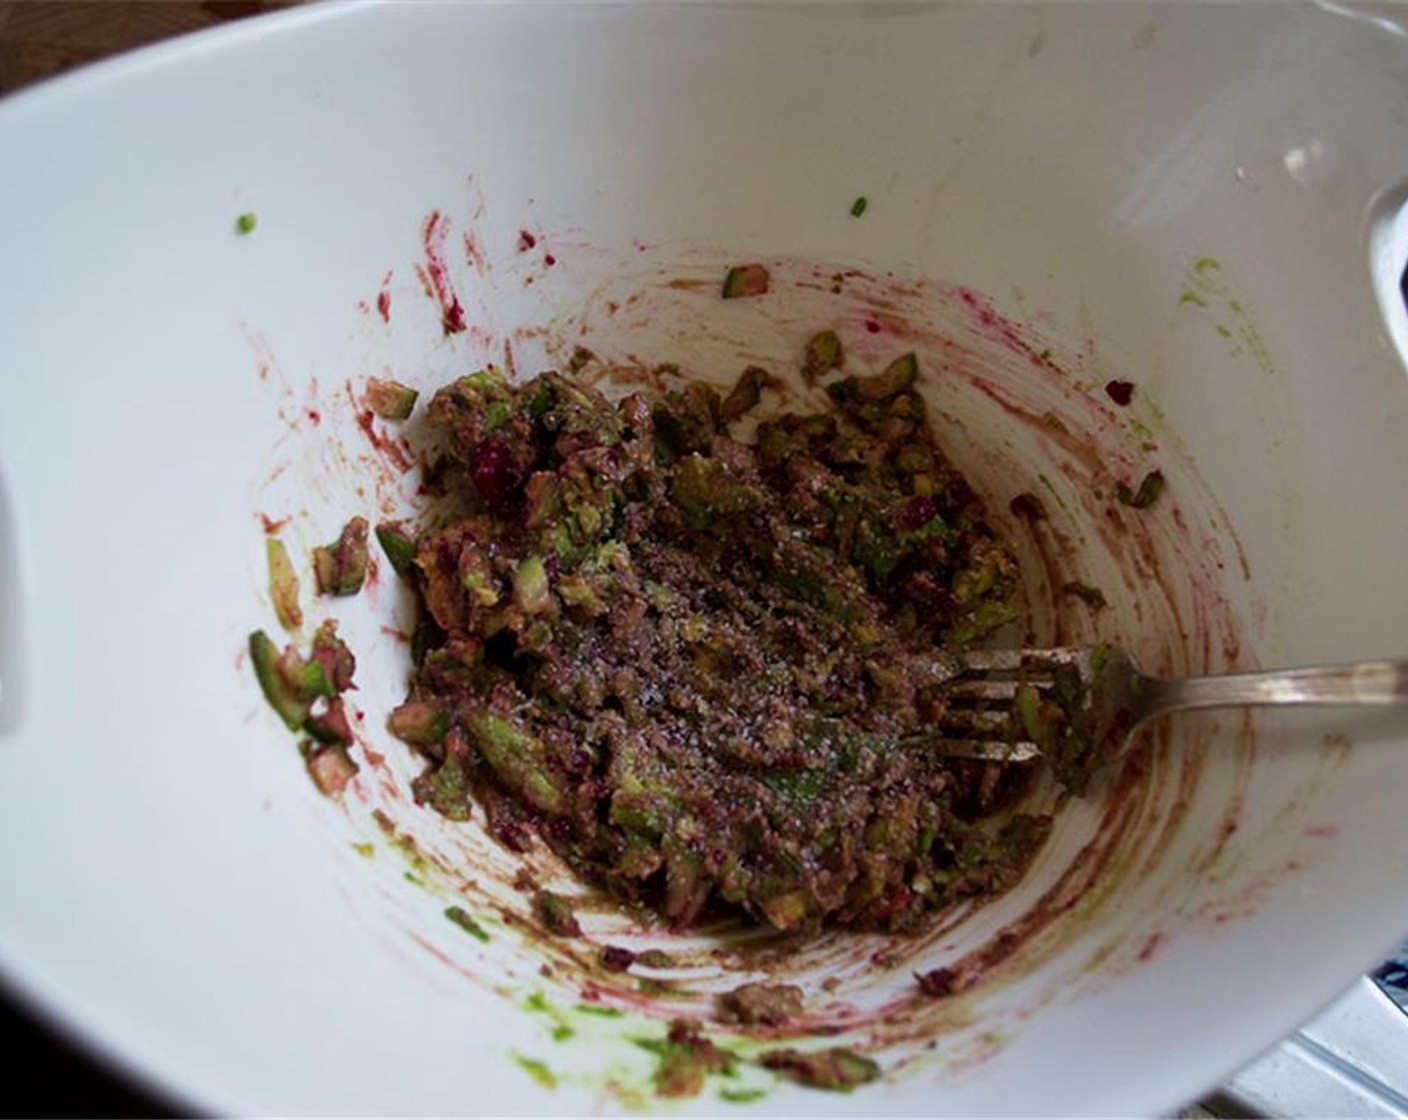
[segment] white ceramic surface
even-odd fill
[[[355,493],[357,460],[328,459],[306,407],[338,403],[337,387],[385,369],[426,386],[501,351],[514,329],[577,316],[586,297],[629,280],[632,256],[708,275],[707,253],[811,259],[933,277],[989,294],[1003,316],[1055,341],[1092,386],[1128,377],[1160,415],[1158,435],[1210,557],[1245,550],[1250,580],[1228,574],[1223,610],[1243,638],[1236,660],[1271,664],[1404,653],[1408,645],[1402,558],[1408,548],[1408,394],[1399,347],[1406,333],[1396,285],[1408,240],[1396,211],[1408,182],[1408,42],[1394,25],[1339,10],[1277,7],[455,7],[425,5],[301,10],[113,61],[0,104],[0,967],[10,984],[91,1044],[199,1108],[255,1113],[574,1113],[623,1105],[584,1076],[547,1091],[511,1060],[514,1052],[565,1064],[536,1017],[465,976],[484,962],[449,938],[439,896],[407,887],[393,851],[356,856],[362,822],[317,795],[239,658],[246,632],[273,623],[261,593],[259,512],[290,513],[303,543],[329,538]],[[1405,725],[1389,718],[1260,719],[1255,752],[1237,748],[1237,720],[1188,725],[1211,743],[1187,820],[1140,886],[1093,904],[1099,922],[975,1008],[987,1018],[955,1030],[965,1047],[1000,1023],[983,1060],[915,1065],[849,1098],[778,1089],[750,1108],[778,1113],[1141,1113],[1170,1108],[1204,1090],[1328,1001],[1408,927]],[[451,224],[446,267],[476,329],[448,338],[415,271],[432,211]],[[1092,818],[1077,806],[1029,885],[957,935],[972,940],[1060,872]],[[395,699],[397,651],[359,649],[368,710]],[[1099,929],[1161,934],[1145,960],[1106,966]],[[1198,828],[1217,826],[1236,787],[1239,826],[1213,861],[1198,858]],[[1148,638],[1176,664],[1219,663],[1223,650],[1179,649],[1176,628]],[[386,589],[347,625],[370,636],[395,599]],[[664,354],[700,338],[644,325],[636,337]],[[741,354],[767,323],[721,326]],[[518,253],[524,227],[562,259]],[[550,355],[530,336],[518,340],[524,364]],[[243,211],[259,215],[253,235],[233,231]],[[600,1039],[605,1065],[630,1045]],[[729,1108],[707,1095],[683,1111]],[[1328,729],[1354,744],[1321,746]]]

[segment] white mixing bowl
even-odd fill
[[[1408,40],[1380,14],[1274,6],[873,6],[364,6],[304,9],[123,58],[0,103],[0,966],[10,985],[91,1044],[198,1108],[253,1113],[579,1113],[637,1109],[776,1114],[1139,1113],[1171,1108],[1208,1088],[1329,1000],[1408,927],[1405,722],[1352,713],[1181,718],[1146,737],[1129,765],[1062,809],[1053,841],[1016,891],[909,944],[846,936],[735,949],[735,937],[676,939],[608,909],[583,915],[590,941],[540,943],[527,933],[511,854],[409,802],[414,763],[380,725],[404,691],[406,609],[388,571],[363,597],[331,606],[360,659],[361,774],[340,800],[319,796],[241,654],[249,630],[270,627],[260,514],[277,523],[300,563],[350,515],[407,511],[417,500],[379,421],[364,431],[354,403],[365,377],[391,374],[425,389],[492,360],[528,375],[586,345],[603,360],[730,380],[748,360],[786,368],[809,329],[836,324],[861,367],[916,348],[940,434],[1021,548],[1039,640],[1117,639],[1166,672],[1396,655],[1407,651],[1408,405],[1399,278],[1408,249]],[[765,974],[804,982],[812,1027],[872,1052],[885,1077],[847,1097],[782,1084],[751,1064],[678,1104],[651,1097],[649,1039],[713,991]],[[668,944],[677,964],[646,984],[593,970],[593,943]],[[952,1000],[917,1001],[910,971],[961,961],[982,980]],[[713,289],[726,264],[767,261],[770,296],[724,305]],[[1141,514],[1110,496],[1157,467],[1169,493]],[[1035,540],[1007,503],[1023,490],[1042,494],[1050,516]],[[1102,612],[1060,592],[1069,578],[1102,586]],[[451,904],[476,916],[487,942],[443,918]],[[1105,392],[1111,380],[1135,385],[1128,407]],[[544,854],[538,872],[575,890]]]

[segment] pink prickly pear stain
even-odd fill
[[[450,220],[437,210],[432,212],[425,222],[422,239],[425,257],[424,269],[435,297],[440,306],[443,333],[447,336],[463,332],[466,328],[465,314],[447,268],[444,250],[450,227]]]

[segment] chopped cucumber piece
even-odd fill
[[[417,548],[414,540],[401,524],[394,522],[381,522],[376,529],[376,535],[383,552],[398,575],[404,576],[409,573],[416,559]]]
[[[751,264],[730,268],[724,281],[722,293],[724,299],[751,297],[767,293],[769,289],[770,277],[768,270],[762,264]]]
[[[372,378],[368,380],[365,396],[366,405],[375,415],[388,420],[401,421],[410,417],[418,397],[418,392],[395,380]]]
[[[299,731],[307,717],[312,700],[303,698],[285,678],[280,669],[281,656],[277,646],[265,632],[261,630],[249,635],[249,652],[258,682],[268,703],[292,731]]]
[[[332,545],[316,547],[313,553],[315,574],[320,592],[326,595],[345,596],[357,593],[365,582],[368,560],[367,538],[368,524],[364,517],[357,516],[351,519],[342,529],[338,539]]]
[[[266,542],[266,556],[270,585],[270,592],[276,614],[282,626],[289,631],[296,631],[302,624],[303,618],[299,600],[299,581],[285,545],[277,537],[267,537]]]

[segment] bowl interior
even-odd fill
[[[867,8],[777,10],[640,8],[346,9],[296,14],[119,63],[14,101],[0,115],[0,143],[23,156],[3,191],[0,321],[8,370],[0,426],[4,592],[23,588],[22,641],[5,647],[3,863],[16,904],[0,907],[0,951],[12,982],[173,1089],[220,1110],[446,1112],[475,1106],[451,1079],[386,1072],[475,1064],[477,1097],[506,1112],[649,1106],[651,1054],[631,1042],[672,1014],[706,1012],[708,993],[763,974],[805,980],[812,1025],[874,1050],[889,1076],[856,1097],[804,1096],[754,1069],[681,1108],[718,1109],[717,1090],[760,1091],[763,1111],[1143,1111],[1175,1106],[1272,1041],[1351,979],[1408,919],[1386,890],[1408,848],[1391,793],[1406,774],[1389,719],[1216,715],[1156,728],[1091,797],[1064,805],[1055,839],[1017,890],[903,945],[865,937],[741,946],[736,932],[677,943],[669,990],[601,977],[585,945],[539,943],[502,916],[525,911],[504,851],[408,802],[413,764],[378,722],[404,689],[405,648],[384,638],[409,607],[389,577],[336,613],[357,653],[368,754],[352,795],[320,799],[238,657],[246,632],[268,624],[260,515],[280,521],[296,556],[332,537],[348,514],[392,515],[415,507],[414,478],[357,421],[362,380],[387,373],[426,389],[490,361],[529,375],[588,345],[604,365],[731,379],[749,361],[788,371],[809,332],[834,325],[862,369],[914,348],[939,436],[1021,548],[1038,641],[1117,640],[1158,671],[1189,672],[1396,653],[1408,611],[1395,592],[1408,515],[1391,496],[1408,429],[1402,367],[1384,332],[1365,246],[1370,201],[1405,178],[1403,132],[1381,94],[1403,88],[1403,51],[1381,30],[1343,16],[1277,9]],[[967,961],[986,979],[955,1000],[916,1003],[909,970]],[[723,305],[710,285],[743,258],[768,262],[777,280],[768,298]],[[587,915],[594,938],[660,945],[666,934],[607,910]],[[1155,468],[1168,478],[1166,501],[1133,512],[1111,496]],[[1010,513],[1012,497],[1038,493],[1049,517],[1035,526]],[[451,903],[483,917],[488,943],[444,920]],[[1103,590],[1102,611],[1063,591],[1072,580]],[[72,665],[99,666],[72,701]],[[1331,79],[1347,92],[1328,107],[1314,93]],[[1116,379],[1136,386],[1128,407],[1105,390]],[[468,329],[443,329],[456,300]],[[83,932],[103,922],[101,953]]]

